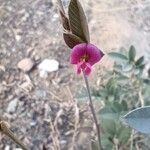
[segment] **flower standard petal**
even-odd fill
[[[91,66],[100,61],[101,59],[104,55],[104,53],[102,51],[92,44],[88,44],[86,50],[87,55],[89,55],[88,64],[89,62]]]
[[[70,59],[70,63],[73,64],[78,64],[76,63],[80,62],[81,57],[85,54],[86,54],[86,50],[87,44],[85,43],[81,43],[83,44],[79,44],[72,48],[74,49],[71,50]]]

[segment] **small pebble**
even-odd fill
[[[18,68],[24,72],[28,72],[33,68],[34,64],[33,60],[29,58],[25,58],[21,60],[17,65]]]
[[[7,110],[8,113],[14,113],[16,110],[18,103],[18,99],[16,97],[13,101],[12,99],[8,105]]]

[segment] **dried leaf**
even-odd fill
[[[57,0],[58,5],[59,9],[59,13],[60,13],[62,24],[65,30],[71,31],[70,30],[69,21],[66,15],[65,16],[65,11],[61,0]]]
[[[81,38],[83,41],[88,43],[89,41],[90,43],[90,39],[88,25],[87,20],[83,9],[79,1],[77,0],[71,0],[69,6],[69,13],[68,11],[69,16],[70,26],[72,33]]]
[[[62,22],[62,24],[65,30],[71,31],[70,30],[69,21],[67,17],[65,15],[61,10],[59,10]]]
[[[64,38],[64,39],[67,45],[71,48],[72,48],[76,45],[80,43],[84,43],[84,41],[75,35],[70,33],[65,33],[63,34]]]

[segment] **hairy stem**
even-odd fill
[[[89,85],[87,76],[86,76],[84,71],[83,70],[83,74],[86,86],[88,94],[89,100],[89,104],[93,117],[96,127],[98,136],[99,150],[103,150],[101,142],[101,140],[100,127],[98,123],[98,122],[94,108],[91,96]]]

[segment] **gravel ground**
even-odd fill
[[[71,149],[73,137],[73,134],[75,136],[76,148],[78,150],[84,149],[88,150],[90,142],[88,141],[94,136],[93,127],[91,123],[91,118],[88,114],[89,110],[86,104],[78,106],[76,100],[72,97],[76,97],[77,90],[80,90],[84,85],[81,77],[74,74],[73,68],[69,63],[69,50],[65,45],[62,38],[61,26],[59,20],[59,16],[56,9],[55,0],[51,1],[52,0],[25,0],[0,0],[0,85],[0,115],[11,124],[12,131],[32,150],[42,150],[43,144],[49,149],[56,150],[58,139],[59,137],[60,147],[65,150]],[[106,2],[105,0],[83,0],[82,2],[88,17],[92,41],[106,52],[119,48],[123,46],[127,48],[132,44],[137,48],[139,55],[147,55],[150,51],[150,2],[147,0],[128,0],[124,1],[120,0],[114,0]],[[56,71],[40,77],[40,72],[38,66],[44,59],[56,59],[59,63],[59,69]],[[16,145],[10,139],[3,135],[0,135],[1,142],[0,145],[0,150],[18,150]],[[99,63],[94,69],[90,82],[96,86],[100,84],[96,81],[100,76],[102,70]],[[105,66],[110,66],[110,61],[106,56],[101,64]],[[18,70],[18,63],[26,58],[30,60],[20,66]],[[79,128],[78,133],[76,130],[76,122],[79,122]],[[53,129],[53,124],[56,124],[58,130]],[[63,2],[67,7],[67,0]],[[147,57],[147,62],[149,62],[149,58]]]

